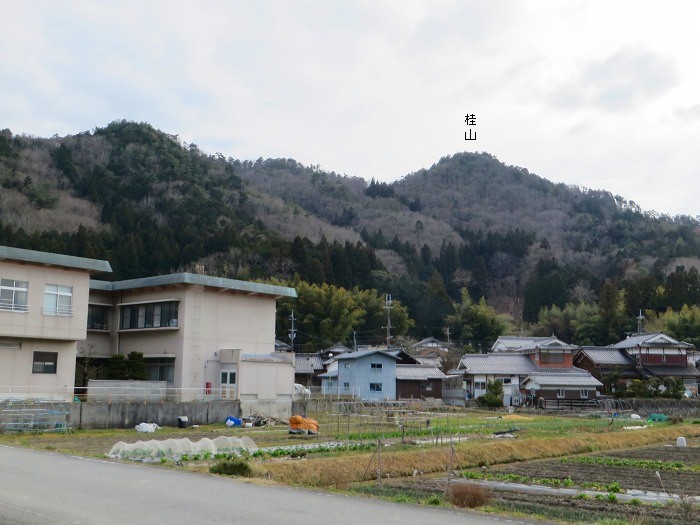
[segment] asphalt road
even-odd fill
[[[175,524],[305,525],[396,524],[407,525],[432,523],[470,525],[494,523],[532,523],[525,521],[509,520],[433,507],[425,507],[283,487],[262,486],[238,480],[133,464],[108,462],[18,448],[0,446],[0,521],[3,525],[58,524],[118,524],[141,525]]]

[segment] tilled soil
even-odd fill
[[[575,484],[580,486],[585,483],[595,483],[603,485],[619,482],[623,490],[637,490],[680,493],[693,496],[700,496],[700,471],[672,470],[660,470],[661,482],[657,477],[654,469],[628,466],[616,466],[570,462],[566,462],[556,459],[498,466],[492,469],[501,473],[509,473],[526,476],[532,479],[571,479]],[[678,447],[656,446],[633,450],[612,452],[592,455],[597,456],[670,462],[682,462],[689,467],[700,465],[700,447]]]
[[[700,465],[700,442],[695,440],[694,446],[681,447],[671,446],[660,446],[648,447],[631,450],[608,452],[598,455],[602,456],[618,458],[648,460],[670,462],[680,461],[687,466],[693,466]]]
[[[534,479],[571,479],[575,485],[580,486],[587,482],[605,485],[618,481],[623,490],[630,490],[634,489],[647,491],[662,492],[682,490],[684,494],[695,496],[700,495],[700,472],[669,470],[664,470],[660,472],[663,484],[657,478],[653,469],[577,463],[564,463],[558,460],[508,465],[497,469],[502,473],[510,473],[525,476]]]

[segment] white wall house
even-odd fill
[[[275,353],[275,328],[276,298],[297,296],[293,288],[241,281],[188,273],[175,274],[116,282],[91,281],[88,333],[84,348],[96,357],[107,358],[115,354],[143,353],[146,363],[147,379],[166,381],[181,400],[218,397],[241,400],[243,415],[264,405],[266,414],[282,417],[291,410],[294,376],[293,354]]]

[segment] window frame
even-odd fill
[[[370,371],[375,372],[381,372],[383,369],[383,363],[376,363],[372,362],[371,364],[370,362]]]
[[[564,388],[559,388],[557,391],[557,399],[561,399],[566,398],[566,389]]]
[[[383,390],[383,384],[381,383],[371,383],[373,382],[369,383],[369,391],[375,393],[384,391]]]
[[[144,364],[146,371],[146,379],[152,381],[164,381],[169,385],[174,383],[176,357],[156,357],[144,356]]]
[[[169,300],[165,301],[154,301],[150,302],[119,305],[119,330],[147,330],[154,329],[175,328],[179,328],[179,300]]]
[[[111,306],[101,304],[88,304],[87,327],[88,330],[109,330],[110,322],[109,324]]]
[[[73,286],[63,285],[58,284],[46,283],[44,289],[44,301],[42,310],[42,314],[46,316],[72,317],[74,311],[72,306],[73,292]],[[60,304],[66,301],[68,297],[68,305]]]
[[[580,389],[579,392],[580,398],[583,399],[588,399],[589,397],[589,389]]]
[[[19,313],[25,313],[29,310],[28,303],[28,295],[29,281],[24,281],[13,279],[8,279],[4,278],[0,280],[0,311],[7,311]],[[11,298],[9,302],[5,303],[8,299],[3,300],[2,296],[7,294],[9,290],[11,293]],[[18,299],[18,295],[24,295],[24,302]]]
[[[32,374],[57,374],[58,352],[33,351],[32,368]]]

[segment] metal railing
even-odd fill
[[[218,388],[193,388],[124,386],[110,387],[57,387],[35,386],[0,386],[0,405],[18,403],[69,402],[77,401],[95,403],[128,402],[153,402],[174,401],[181,402],[227,400],[231,401],[237,398],[235,389],[231,387]]]
[[[360,387],[341,387],[337,385],[333,386],[315,386],[307,387],[310,389],[312,398],[345,399],[360,399]]]
[[[25,304],[21,304],[13,303],[6,301],[2,301],[0,304],[0,311],[5,311],[25,313],[29,311],[29,306]]]

